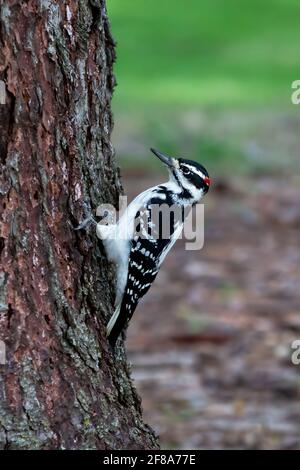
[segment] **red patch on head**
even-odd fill
[[[211,179],[208,177],[206,177],[205,176],[204,181],[209,187],[211,183]]]

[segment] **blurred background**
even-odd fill
[[[205,200],[205,244],[201,251],[185,251],[184,240],[177,243],[166,260],[154,285],[138,307],[128,332],[128,353],[137,387],[142,397],[145,419],[160,435],[163,448],[188,449],[216,448],[300,449],[300,366],[292,363],[292,342],[300,338],[300,257],[299,242],[300,214],[300,139],[299,135],[300,107],[291,103],[292,82],[300,78],[299,56],[300,32],[299,28],[300,0],[189,0],[182,2],[167,0],[107,0],[113,35],[117,42],[117,59],[115,70],[118,84],[113,101],[115,124],[113,139],[122,173],[125,192],[132,198],[151,185],[163,182],[167,175],[159,162],[147,149],[152,146],[172,155],[198,160],[207,168],[214,183]]]

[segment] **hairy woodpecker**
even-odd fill
[[[153,282],[165,257],[181,233],[186,212],[206,194],[210,185],[210,178],[205,168],[197,162],[180,158],[173,158],[154,149],[150,150],[167,166],[169,174],[169,181],[144,191],[134,199],[124,212],[117,224],[111,225],[96,224],[96,235],[102,240],[108,259],[115,262],[117,269],[115,310],[107,326],[107,335],[113,347],[121,332],[128,323],[134,312],[140,299],[146,294]],[[155,208],[160,210],[162,206],[173,209],[179,208],[180,214],[174,215],[174,209],[170,214],[167,233],[163,233],[164,225],[165,212],[159,210],[155,214]]]

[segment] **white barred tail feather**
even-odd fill
[[[118,317],[120,313],[121,304],[119,304],[116,308],[114,312],[107,325],[106,333],[107,337],[109,337],[112,331]]]

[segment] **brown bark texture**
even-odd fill
[[[115,56],[114,43],[110,33],[104,0],[38,0],[19,1],[2,0],[0,24],[0,78],[5,94],[4,104],[0,104],[0,249],[1,255],[0,278],[0,343],[5,349],[5,364],[0,364],[0,449],[150,449],[158,446],[154,432],[142,421],[140,400],[131,381],[129,368],[122,344],[114,354],[110,351],[105,335],[105,326],[112,312],[114,293],[114,271],[107,261],[92,229],[77,232],[72,229],[101,203],[116,204],[121,187],[110,138],[112,126],[111,100],[114,83],[112,67]]]

